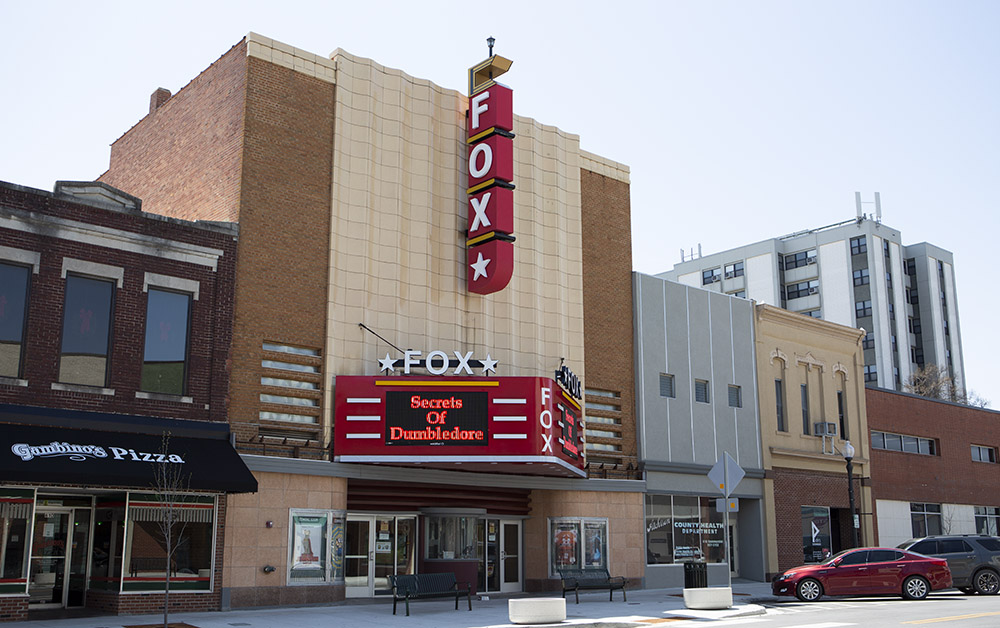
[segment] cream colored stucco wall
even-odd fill
[[[758,305],[755,309],[757,363],[762,445],[765,471],[776,467],[839,473],[845,473],[845,463],[841,453],[844,443],[840,433],[833,441],[838,451],[831,454],[827,439],[827,453],[823,452],[823,438],[803,434],[800,394],[800,386],[809,381],[810,424],[825,421],[839,424],[837,395],[842,379],[846,394],[848,438],[855,447],[854,472],[857,478],[870,477],[870,458],[863,372],[862,332],[857,329],[796,314],[769,305]],[[773,479],[765,478],[766,525],[771,532],[767,536],[768,572],[776,571],[778,563],[774,484]],[[783,379],[785,395],[784,409],[787,431],[778,431],[774,380]],[[870,487],[862,485],[856,506],[859,512],[873,512]],[[874,538],[870,517],[862,517],[862,538]]]
[[[403,349],[475,352],[476,358],[489,354],[500,361],[496,375],[541,375],[558,369],[561,357],[579,377],[584,378],[580,168],[583,160],[578,137],[522,116],[515,116],[515,271],[507,289],[482,297],[468,292],[465,239],[467,203],[466,96],[339,50],[334,53],[337,90],[330,270],[327,372],[341,374],[375,374],[384,353],[399,354],[357,325],[363,322]],[[605,160],[604,169],[623,175],[628,169],[614,168]]]

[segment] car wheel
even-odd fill
[[[981,569],[973,575],[973,584],[975,589],[979,594],[988,595],[994,595],[1000,592],[1000,577],[997,573],[990,569]]]
[[[798,599],[805,602],[812,602],[818,600],[823,594],[823,589],[820,582],[811,578],[806,578],[799,582],[794,593]]]
[[[902,591],[904,599],[914,600],[918,600],[926,598],[930,590],[929,582],[921,576],[909,576],[903,583]]]

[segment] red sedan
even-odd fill
[[[833,596],[900,595],[907,599],[924,599],[929,592],[952,587],[951,573],[946,560],[891,548],[858,548],[844,551],[821,563],[796,567],[786,571],[771,582],[773,595],[794,595],[803,601],[815,601],[825,594]]]

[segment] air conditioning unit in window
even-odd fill
[[[807,265],[811,265],[816,264],[816,258],[814,257],[810,257],[812,258],[807,258],[806,263]]]
[[[818,292],[818,288],[816,287],[811,287],[807,290],[810,295],[813,294],[817,294]]]
[[[828,422],[820,422],[818,423],[814,423],[814,436],[837,436],[837,427],[836,423]]]

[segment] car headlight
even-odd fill
[[[789,572],[782,575],[778,578],[778,581],[783,581],[791,579],[795,574],[795,572]]]

